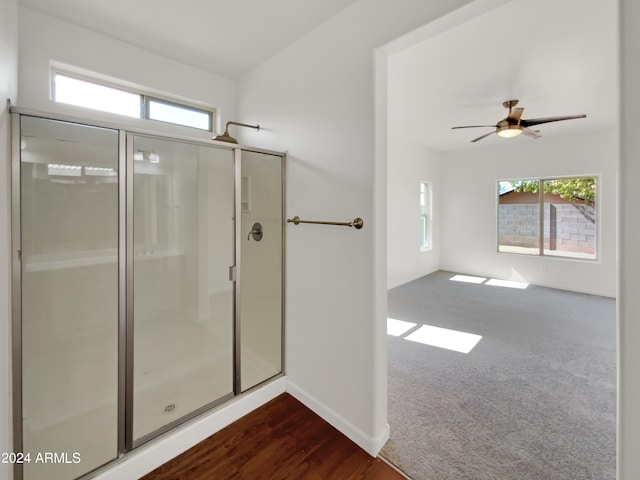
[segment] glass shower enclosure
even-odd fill
[[[16,477],[27,480],[80,478],[194,417],[283,372],[283,155],[192,139],[178,138],[13,112],[13,311],[14,417],[15,449],[31,458],[16,467]],[[37,455],[52,454],[48,461]]]

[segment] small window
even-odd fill
[[[141,95],[121,90],[98,84],[85,81],[79,79],[57,74],[54,78],[54,99],[56,102],[69,104],[102,111],[124,115],[131,117],[140,118],[141,114]]]
[[[141,93],[106,85],[98,82],[74,77],[58,72],[53,72],[53,97],[54,101],[136,118],[155,120],[208,131],[213,131],[214,111],[199,108],[177,102],[160,99]]]
[[[427,182],[420,182],[419,209],[420,240],[420,250],[426,250],[431,248],[431,194],[430,184]]]
[[[212,120],[212,116],[211,112],[182,105],[149,98],[147,102],[148,113],[147,117],[150,119],[187,126],[194,128],[211,131]]]
[[[502,180],[498,182],[498,252],[585,259],[597,259],[597,188],[598,182],[596,177],[564,177],[566,178]]]

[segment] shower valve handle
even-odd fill
[[[263,236],[263,232],[262,225],[258,222],[257,222],[253,224],[252,228],[253,229],[249,232],[247,240],[249,241],[250,240],[252,236],[255,241],[259,241],[261,240]]]

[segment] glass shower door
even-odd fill
[[[282,372],[283,300],[283,158],[278,155],[242,150],[241,169],[241,273],[240,310],[240,352],[241,392],[246,390]],[[252,234],[258,229],[262,231],[261,235]]]
[[[23,116],[21,120],[20,180],[21,280],[21,339],[21,394],[22,445],[22,452],[30,454],[30,460],[23,465],[23,478],[27,480],[76,478],[118,457],[118,447],[118,131],[33,117]]]
[[[129,442],[134,447],[233,394],[233,316],[234,286],[229,277],[229,267],[234,265],[235,247],[234,198],[234,154],[231,150],[184,142],[130,134],[128,138],[129,157],[133,159],[133,266],[133,308],[128,311],[133,314],[132,375],[132,397],[129,401],[133,408]]]

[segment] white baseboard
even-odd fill
[[[390,434],[389,424],[385,424],[385,428],[374,437],[368,435],[354,425],[301,388],[289,380],[287,382],[287,392],[298,400],[346,436],[373,457],[376,457],[389,438]]]
[[[215,433],[286,391],[287,382],[284,376],[255,390],[237,397],[225,404],[219,409],[176,429],[175,431],[138,448],[121,459],[107,466],[103,471],[99,471],[94,478],[98,480],[115,480],[139,478],[146,474]]]
[[[389,424],[375,436],[368,435],[284,376],[248,393],[239,396],[213,411],[180,427],[169,433],[138,448],[95,473],[95,480],[119,480],[125,478],[140,478],[215,433],[281,394],[287,392],[309,408],[355,443],[373,457],[376,457],[390,436]]]
[[[383,429],[376,437],[372,438],[372,450],[368,453],[373,456],[377,456],[382,449],[390,438],[390,425],[386,422]]]

